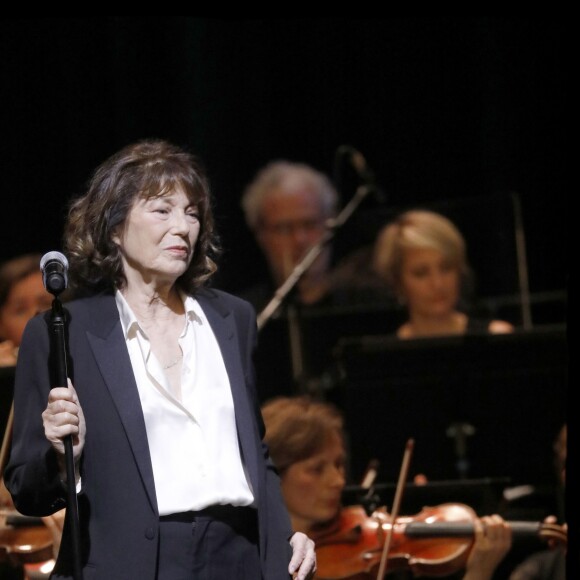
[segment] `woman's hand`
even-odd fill
[[[491,579],[496,568],[511,548],[512,540],[512,531],[508,524],[498,515],[490,515],[475,520],[475,541],[466,564],[466,571],[463,580],[487,580]]]
[[[65,457],[64,439],[67,435],[72,435],[73,447],[73,455],[76,465],[81,455],[85,443],[86,427],[84,416],[75,390],[69,378],[67,387],[57,387],[50,390],[47,407],[42,415],[45,436],[60,457]]]
[[[550,549],[558,548],[562,546],[562,541],[557,538],[548,538],[547,543]],[[553,525],[557,524],[557,517],[554,515],[550,515],[545,518],[543,522],[546,524],[553,524]],[[568,528],[567,523],[565,523],[560,527],[567,535]],[[567,547],[567,543],[565,543],[564,548],[566,551]]]
[[[293,549],[293,554],[289,566],[289,571],[296,580],[308,580],[314,577],[316,570],[316,563],[315,544],[307,535],[301,532],[295,532],[289,541]]]

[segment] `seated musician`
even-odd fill
[[[19,347],[26,324],[35,314],[51,308],[52,296],[44,287],[40,265],[41,255],[33,253],[19,256],[0,264],[0,366],[5,367],[15,366]],[[8,579],[12,577],[19,578],[23,575],[27,580],[48,578],[55,560],[40,562],[24,562],[21,570],[10,564],[0,563],[0,577]],[[43,519],[44,523],[48,528],[53,542],[53,551],[57,553],[62,531],[65,509]],[[12,500],[4,485],[4,481],[0,478],[0,506],[5,510],[14,511]],[[9,434],[5,433],[5,441],[9,440]],[[0,464],[0,475],[5,465]]]
[[[253,304],[258,312],[266,306],[278,288],[283,285],[296,267],[314,246],[321,243],[328,233],[328,228],[338,214],[339,194],[328,176],[308,164],[279,159],[270,162],[259,170],[251,183],[247,185],[242,198],[242,206],[248,227],[252,232],[268,266],[270,276],[256,284],[239,290],[239,294]],[[322,245],[321,252],[299,278],[291,299],[302,308],[315,307],[350,306],[376,300],[384,294],[384,284],[369,267],[368,248],[360,248],[340,257],[332,242],[328,241]]]
[[[268,401],[261,407],[266,427],[265,441],[269,445],[271,456],[280,473],[282,490],[290,515],[294,530],[304,532],[316,541],[339,517],[342,511],[341,494],[347,479],[347,465],[346,436],[340,411],[330,403],[318,401],[306,396],[293,397],[279,397]],[[475,538],[465,569],[449,577],[461,577],[465,580],[489,580],[495,568],[511,547],[511,532],[506,522],[497,514],[474,520]],[[318,571],[321,576],[324,572],[319,561]]]
[[[567,575],[566,564],[566,544],[549,541],[549,548],[534,551],[521,561],[511,572],[508,580],[565,580]],[[553,444],[555,474],[559,490],[563,494],[566,482],[567,438],[567,422],[560,427]],[[558,518],[553,515],[546,517],[546,523],[555,524]],[[567,532],[567,523],[561,527]],[[565,509],[563,509],[562,517],[565,515]]]
[[[344,313],[356,308],[390,300],[385,283],[370,267],[372,247],[340,249],[329,236],[338,214],[340,200],[338,192],[327,175],[306,163],[275,159],[263,166],[244,190],[241,202],[247,224],[263,257],[261,275],[255,283],[249,282],[248,271],[239,279],[244,281],[242,287],[232,288],[233,293],[249,301],[260,315],[258,320],[261,325],[264,311],[271,312],[266,319],[273,319],[262,332],[255,359],[257,388],[261,403],[274,396],[291,395],[301,390],[313,391],[326,388],[323,376],[334,362],[331,351],[338,337],[334,326],[342,319],[328,314],[334,311]],[[276,291],[283,286],[287,293],[283,300]],[[306,268],[303,261],[309,256],[315,256]],[[280,301],[274,315],[271,308]],[[297,356],[298,345],[302,352]],[[294,281],[291,287],[288,280]]]
[[[472,333],[508,333],[514,330],[510,322],[488,318],[482,319],[470,317],[461,305],[462,293],[465,289],[469,274],[464,237],[448,218],[435,212],[424,210],[412,210],[404,213],[388,224],[379,233],[375,243],[373,266],[376,272],[383,277],[400,302],[407,310],[408,319],[396,330],[397,338],[404,339]]]

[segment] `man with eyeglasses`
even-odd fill
[[[337,214],[338,194],[328,178],[322,173],[305,164],[279,160],[270,163],[257,173],[256,177],[246,189],[242,199],[246,220],[267,260],[272,279],[269,283],[260,284],[248,292],[247,297],[259,311],[266,305],[276,289],[281,286],[310,249],[322,239],[329,221]],[[302,305],[311,305],[323,301],[330,289],[329,275],[332,257],[332,247],[327,243],[316,259],[301,277],[296,285],[294,298]]]
[[[298,391],[320,394],[321,390],[332,388],[324,377],[329,359],[329,353],[337,338],[335,327],[345,328],[334,315],[333,307],[349,307],[373,296],[386,295],[384,287],[372,277],[370,262],[363,253],[356,253],[354,260],[347,257],[335,264],[332,242],[326,242],[312,263],[305,270],[272,319],[282,313],[281,320],[272,320],[261,334],[257,363],[259,394],[262,400],[278,394],[290,395]],[[322,241],[338,212],[339,195],[327,176],[306,164],[277,159],[269,163],[258,172],[243,194],[242,205],[248,226],[252,231],[269,267],[270,278],[238,293],[253,304],[259,315],[269,305],[277,289],[282,286],[311,249]]]

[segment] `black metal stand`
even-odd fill
[[[81,552],[79,522],[74,463],[72,436],[68,435],[64,440],[67,483],[67,509],[66,513],[71,529],[73,564],[73,571],[75,580],[82,580]],[[68,385],[67,354],[64,308],[56,294],[52,304],[50,322],[51,360],[54,365],[54,379],[59,387]]]

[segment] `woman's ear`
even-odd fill
[[[118,225],[113,231],[111,235],[111,240],[114,244],[119,245],[120,245],[122,231],[121,233],[120,229]]]

